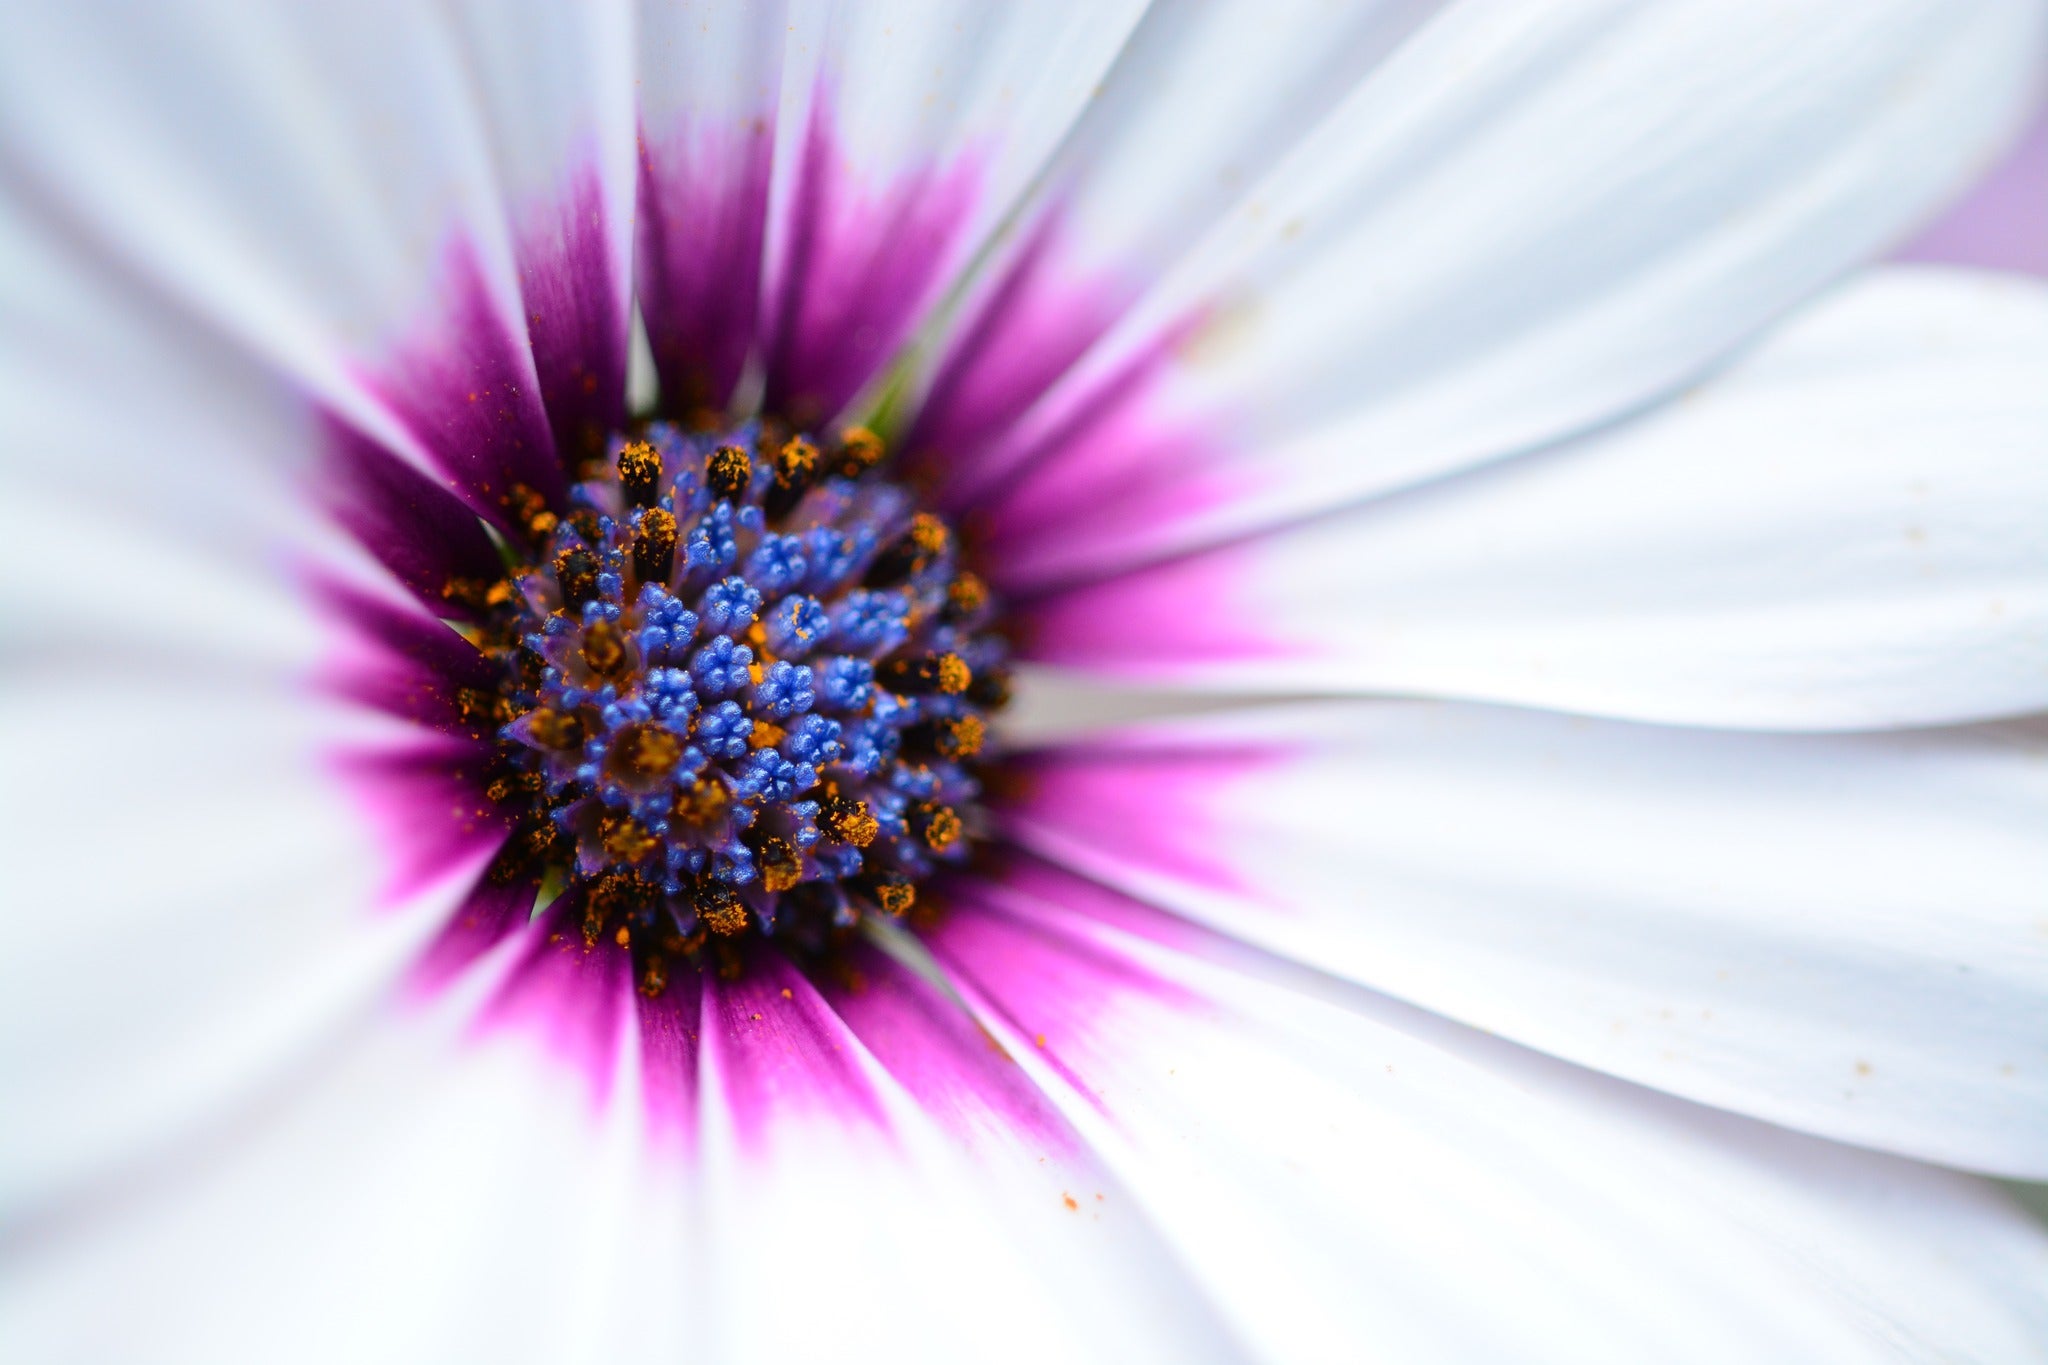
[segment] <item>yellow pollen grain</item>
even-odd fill
[[[949,652],[940,656],[938,662],[938,680],[940,691],[949,695],[956,695],[965,691],[972,681],[972,674],[967,664],[956,654]]]
[[[842,431],[840,439],[842,454],[848,475],[855,475],[878,464],[883,456],[883,443],[873,431],[865,427],[853,426]]]
[[[984,608],[990,598],[986,582],[972,572],[962,572],[948,585],[948,598],[955,610],[963,614],[971,614]]]
[[[880,830],[879,822],[869,809],[867,802],[863,800],[857,803],[853,813],[839,821],[834,832],[842,842],[860,848],[867,848],[878,835]]]
[[[816,466],[818,455],[817,447],[800,435],[793,437],[782,446],[777,458],[777,476],[787,483],[796,477],[809,475]]]
[[[704,923],[711,932],[722,937],[730,937],[743,931],[747,922],[747,911],[736,899],[710,908],[701,912]]]
[[[650,483],[658,479],[660,466],[658,455],[650,443],[642,441],[626,445],[617,456],[617,466],[622,480],[629,484],[636,483]]]
[[[956,843],[964,831],[958,814],[949,807],[940,806],[931,816],[924,833],[925,842],[935,851],[941,851]]]
[[[915,886],[908,884],[886,884],[876,888],[876,899],[881,908],[890,915],[900,917],[913,907],[916,897]]]
[[[912,545],[924,555],[935,556],[943,552],[946,547],[948,534],[944,523],[932,514],[920,512],[913,517],[908,533]]]
[[[648,509],[642,513],[639,531],[640,539],[654,549],[666,549],[672,551],[677,541],[678,531],[676,520],[671,512],[658,507]]]
[[[956,759],[975,756],[983,747],[986,737],[986,725],[980,716],[968,715],[954,719],[941,733],[939,747],[943,756]]]

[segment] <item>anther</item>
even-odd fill
[[[698,881],[693,891],[692,902],[700,920],[711,933],[724,937],[736,935],[746,928],[747,913],[737,894],[729,884],[713,878],[705,878]]]
[[[764,889],[772,893],[780,893],[797,885],[802,878],[802,863],[800,854],[792,842],[779,836],[768,836],[760,839],[756,846],[757,864],[761,871]]]
[[[672,571],[678,534],[676,520],[671,512],[654,506],[643,512],[633,545],[634,570],[642,582],[666,583]]]
[[[906,820],[912,832],[934,851],[942,851],[950,847],[962,837],[964,830],[959,815],[950,807],[942,803],[930,801],[913,802],[906,811]]]
[[[871,588],[892,586],[923,570],[944,553],[949,541],[949,533],[940,519],[927,513],[918,513],[912,519],[910,526],[900,538],[879,553],[871,564],[864,579],[865,585]]]
[[[818,466],[819,452],[812,443],[797,435],[784,443],[776,454],[773,467],[773,482],[763,497],[764,510],[770,518],[781,518],[796,506],[810,486]]]
[[[897,656],[882,663],[876,670],[877,680],[893,691],[903,695],[958,694],[966,690],[972,681],[972,672],[961,657],[953,652]]]
[[[963,570],[948,586],[944,616],[947,621],[957,624],[972,620],[985,609],[989,601],[989,591],[985,582],[979,576]]]
[[[848,427],[841,433],[839,453],[836,470],[843,478],[857,478],[880,463],[884,452],[883,443],[874,432],[864,427]]]
[[[895,873],[881,873],[856,880],[852,885],[891,917],[901,917],[916,904],[916,886],[907,878]]]
[[[626,445],[616,458],[621,487],[630,506],[652,508],[659,499],[660,458],[651,444],[643,441]]]
[[[904,745],[907,752],[935,754],[945,759],[956,760],[972,757],[979,753],[986,739],[986,724],[978,715],[969,714],[957,717],[938,718],[909,727],[904,731]]]
[[[557,528],[559,521],[554,512],[550,510],[543,495],[524,483],[514,483],[507,496],[506,503],[515,520],[535,542],[542,541]]]
[[[866,801],[847,798],[834,789],[819,800],[818,828],[825,837],[836,842],[860,848],[868,847],[879,834],[879,823],[871,812]]]
[[[573,545],[556,556],[553,562],[553,568],[565,606],[577,608],[598,596],[598,562],[588,549],[580,545]]]
[[[751,462],[745,449],[737,445],[725,445],[717,448],[707,460],[707,484],[715,497],[737,503],[745,496],[752,478]]]

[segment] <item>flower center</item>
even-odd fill
[[[540,875],[551,890],[580,897],[584,935],[631,945],[643,991],[659,993],[673,968],[754,929],[800,948],[820,950],[872,912],[900,916],[915,903],[917,885],[942,865],[962,862],[981,822],[975,766],[989,713],[1007,700],[1003,641],[988,630],[995,611],[984,583],[961,567],[954,532],[880,472],[881,442],[855,428],[831,448],[754,423],[709,439],[657,422],[614,444],[610,465],[587,465],[563,516],[521,489],[513,505],[537,551],[496,584],[458,583],[449,588],[482,615],[474,639],[502,674],[497,694],[464,694],[464,707],[497,723],[503,764],[490,793],[521,811],[499,875]]]

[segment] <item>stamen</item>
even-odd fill
[[[643,508],[652,507],[657,499],[661,462],[652,445],[644,441],[627,444],[618,454],[617,464],[621,487],[630,506]]]
[[[636,575],[644,583],[664,583],[673,572],[674,554],[677,542],[677,527],[673,513],[659,507],[652,507],[642,513],[634,544],[634,562]]]
[[[707,481],[714,496],[727,501],[737,502],[743,498],[751,481],[752,470],[750,458],[743,446],[725,445],[715,450],[707,463]]]
[[[786,442],[777,453],[774,465],[773,482],[764,499],[764,507],[769,517],[779,520],[792,510],[809,487],[817,468],[819,455],[816,446],[798,435]]]

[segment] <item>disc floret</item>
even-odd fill
[[[485,619],[478,638],[504,679],[490,706],[505,767],[493,790],[516,809],[519,826],[499,865],[503,875],[549,875],[581,904],[584,933],[633,944],[644,990],[660,991],[681,959],[751,931],[818,948],[872,913],[902,915],[932,872],[965,859],[980,822],[975,762],[985,741],[987,713],[1005,698],[1004,643],[990,628],[995,610],[984,583],[961,568],[953,529],[880,474],[882,445],[866,430],[847,431],[831,448],[752,424],[708,438],[657,422],[614,446],[570,491],[565,515],[512,500],[532,548],[505,582],[475,595]]]

